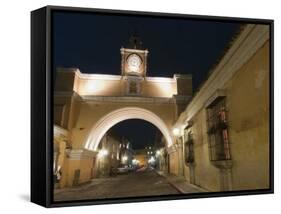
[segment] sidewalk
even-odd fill
[[[167,174],[163,172],[157,171],[156,172],[157,174],[166,178],[169,183],[180,192],[184,194],[191,193],[203,192],[207,192],[208,191],[204,189],[192,184],[189,184],[183,176],[179,176]]]

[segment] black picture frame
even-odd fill
[[[47,207],[77,206],[86,205],[138,202],[181,199],[200,198],[234,196],[261,194],[274,193],[274,96],[274,24],[273,20],[229,17],[208,16],[164,13],[112,10],[73,7],[47,6],[31,12],[31,202]],[[144,197],[134,197],[118,199],[85,200],[77,201],[53,202],[53,195],[52,158],[53,144],[51,143],[53,139],[53,108],[53,91],[54,85],[52,71],[52,13],[56,11],[86,13],[115,14],[134,16],[144,16],[163,17],[200,20],[211,20],[221,22],[225,22],[229,21],[233,22],[259,24],[265,24],[270,26],[270,124],[269,122],[270,130],[270,189],[220,192],[196,193],[185,195],[158,196]]]

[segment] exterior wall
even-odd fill
[[[55,188],[59,188],[60,187],[65,186],[65,168],[67,160],[66,161],[66,156],[65,151],[67,146],[68,132],[64,129],[60,127],[56,126],[54,128],[54,149],[53,168],[53,172]]]
[[[179,161],[178,156],[176,151],[172,152],[170,152],[169,155],[169,168],[168,173],[175,175],[178,175],[179,173]]]
[[[187,74],[183,75],[181,74],[178,74],[174,75],[174,77],[176,79],[177,85],[177,95],[188,95],[186,94],[192,95],[193,91],[192,76]]]
[[[269,188],[269,56],[269,42],[267,42],[255,55],[247,64],[242,67],[232,79],[225,86],[227,92],[227,103],[229,111],[230,140],[231,144],[231,152],[233,159],[233,167],[232,171],[233,181],[233,190],[248,189],[265,188]]]
[[[80,170],[80,174],[78,182],[79,184],[84,183],[90,180],[92,177],[93,160],[91,159],[82,159],[81,161],[80,159],[79,165],[80,163],[79,170]]]
[[[206,112],[203,108],[193,119],[193,125],[190,131],[193,133],[194,149],[194,164],[193,168],[194,172],[194,184],[204,188],[210,191],[220,191],[220,180],[219,169],[214,166],[210,161],[209,156],[209,148],[207,132],[207,123]],[[191,183],[191,173],[192,168],[184,164],[185,174],[186,179]]]
[[[161,78],[151,77],[147,77],[143,83],[143,95],[150,97],[172,97],[172,96],[177,94],[177,87],[176,80],[173,78],[167,78],[159,77]]]
[[[121,143],[120,141],[109,135],[105,135],[100,144],[100,149],[106,150],[109,153],[103,156],[98,156],[96,161],[95,164],[95,177],[106,177],[117,173],[117,169],[120,164],[120,151],[121,153],[119,146]]]
[[[192,133],[194,145],[194,163],[191,165],[185,164],[184,169],[184,173],[187,180],[191,183],[191,170],[194,169],[195,179],[194,183],[210,191],[244,190],[269,188],[269,86],[269,30],[267,26],[259,25],[248,25],[241,34],[200,90],[180,116],[174,127],[180,127],[184,125]],[[215,161],[210,160],[209,142],[207,128],[207,116],[206,107],[219,96],[225,97],[226,103],[228,132],[231,156],[231,160]],[[184,135],[181,133],[180,138]]]
[[[93,178],[95,177],[96,173],[95,169],[97,156],[97,153],[91,154],[83,154],[82,150],[79,151],[75,150],[68,150],[70,149],[66,150],[65,156],[64,163],[62,167],[62,178],[60,182],[60,188],[78,185],[89,181]]]

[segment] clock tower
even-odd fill
[[[140,39],[137,35],[133,35],[130,39],[128,44],[126,48],[122,47],[120,50],[121,54],[121,72],[122,76],[129,76],[144,77],[146,76],[147,68],[147,60],[148,50],[143,48]]]

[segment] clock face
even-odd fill
[[[127,58],[127,62],[128,66],[130,72],[140,72],[140,67],[142,63],[142,61],[140,57],[136,54],[132,54]]]

